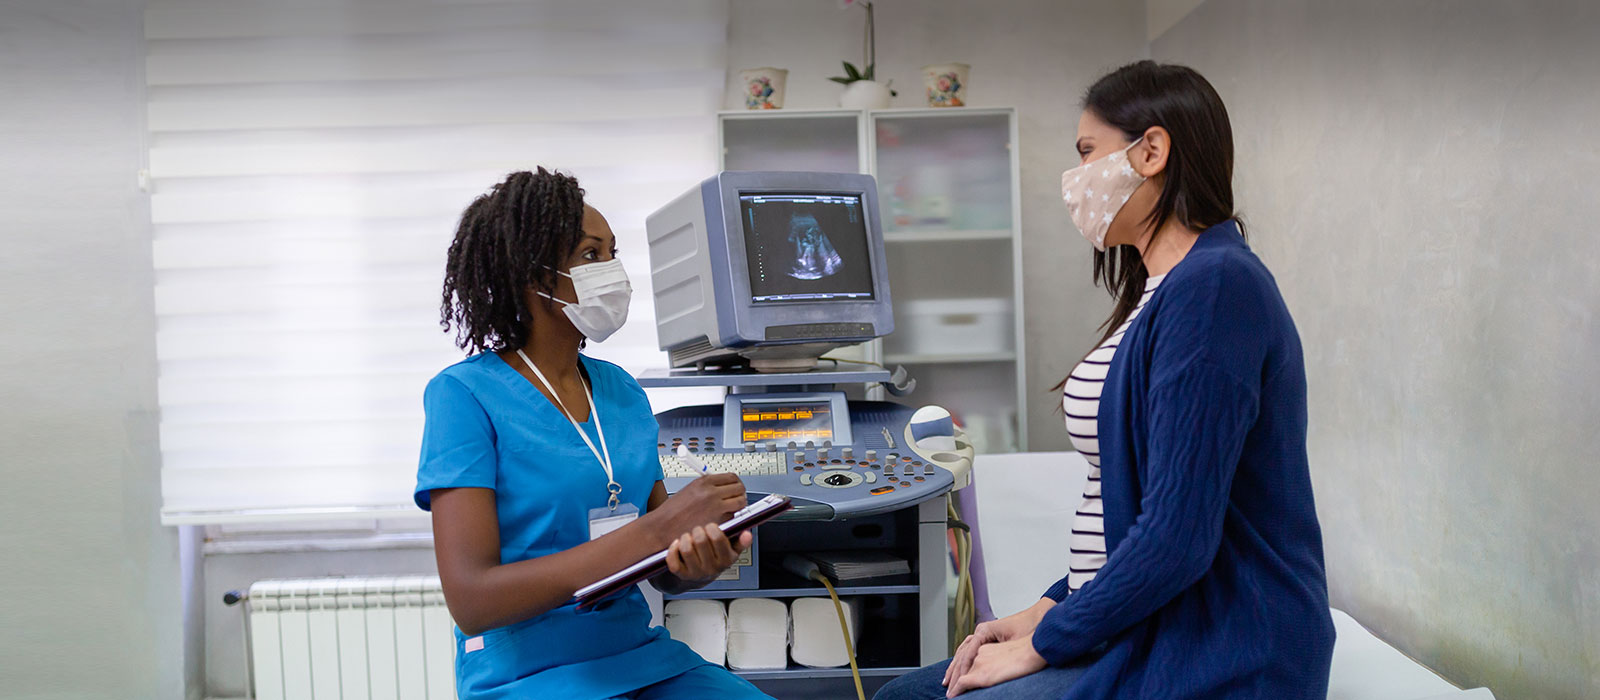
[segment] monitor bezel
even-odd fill
[[[894,328],[881,217],[875,180],[869,175],[854,173],[728,171],[718,175],[716,183],[725,246],[714,246],[720,260],[714,260],[713,269],[721,273],[725,294],[716,295],[721,317],[734,320],[733,328],[722,328],[724,346],[751,344],[793,344],[806,340],[766,340],[767,327],[806,323],[864,323],[873,326],[873,335],[837,339],[841,341],[858,342],[889,334]],[[861,197],[868,240],[867,248],[872,278],[873,299],[839,299],[754,302],[740,201],[743,194],[823,194]]]

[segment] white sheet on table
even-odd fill
[[[1068,571],[1068,540],[1072,517],[1079,503],[1089,466],[1082,456],[1074,452],[1029,453],[981,455],[975,460],[974,473],[979,512],[978,516],[991,608],[997,617],[1012,614],[1037,603],[1046,589]]]

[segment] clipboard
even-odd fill
[[[663,550],[579,590],[574,594],[580,611],[588,610],[612,594],[637,584],[667,570],[666,558],[668,550]],[[743,533],[792,508],[792,503],[788,496],[773,493],[743,508],[718,527],[733,541]]]

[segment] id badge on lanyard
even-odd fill
[[[625,503],[613,509],[609,506],[591,509],[588,516],[589,520],[590,540],[595,540],[618,529],[639,517],[638,509],[634,505]]]
[[[595,424],[600,444],[598,449],[561,401],[560,397],[542,373],[519,348],[517,354],[544,386],[562,412],[594,455],[606,474],[608,499],[605,507],[591,509],[589,513],[590,539],[594,540],[621,527],[639,516],[638,508],[630,504],[620,502],[621,486],[615,479],[613,468],[600,417],[591,392],[586,382],[582,383],[591,411],[590,415]]]

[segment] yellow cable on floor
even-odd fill
[[[971,562],[973,551],[971,532],[963,526],[955,528],[955,557],[958,577],[954,599],[954,608],[952,618],[952,654],[955,645],[974,632],[976,622],[976,604],[974,586],[971,574]],[[949,498],[947,508],[947,515],[952,523],[963,523],[954,498]]]
[[[858,700],[866,700],[860,673],[857,663],[848,623],[840,600],[833,587],[824,575],[819,572],[812,572],[811,577],[823,584],[833,601],[840,623],[847,651]]]

